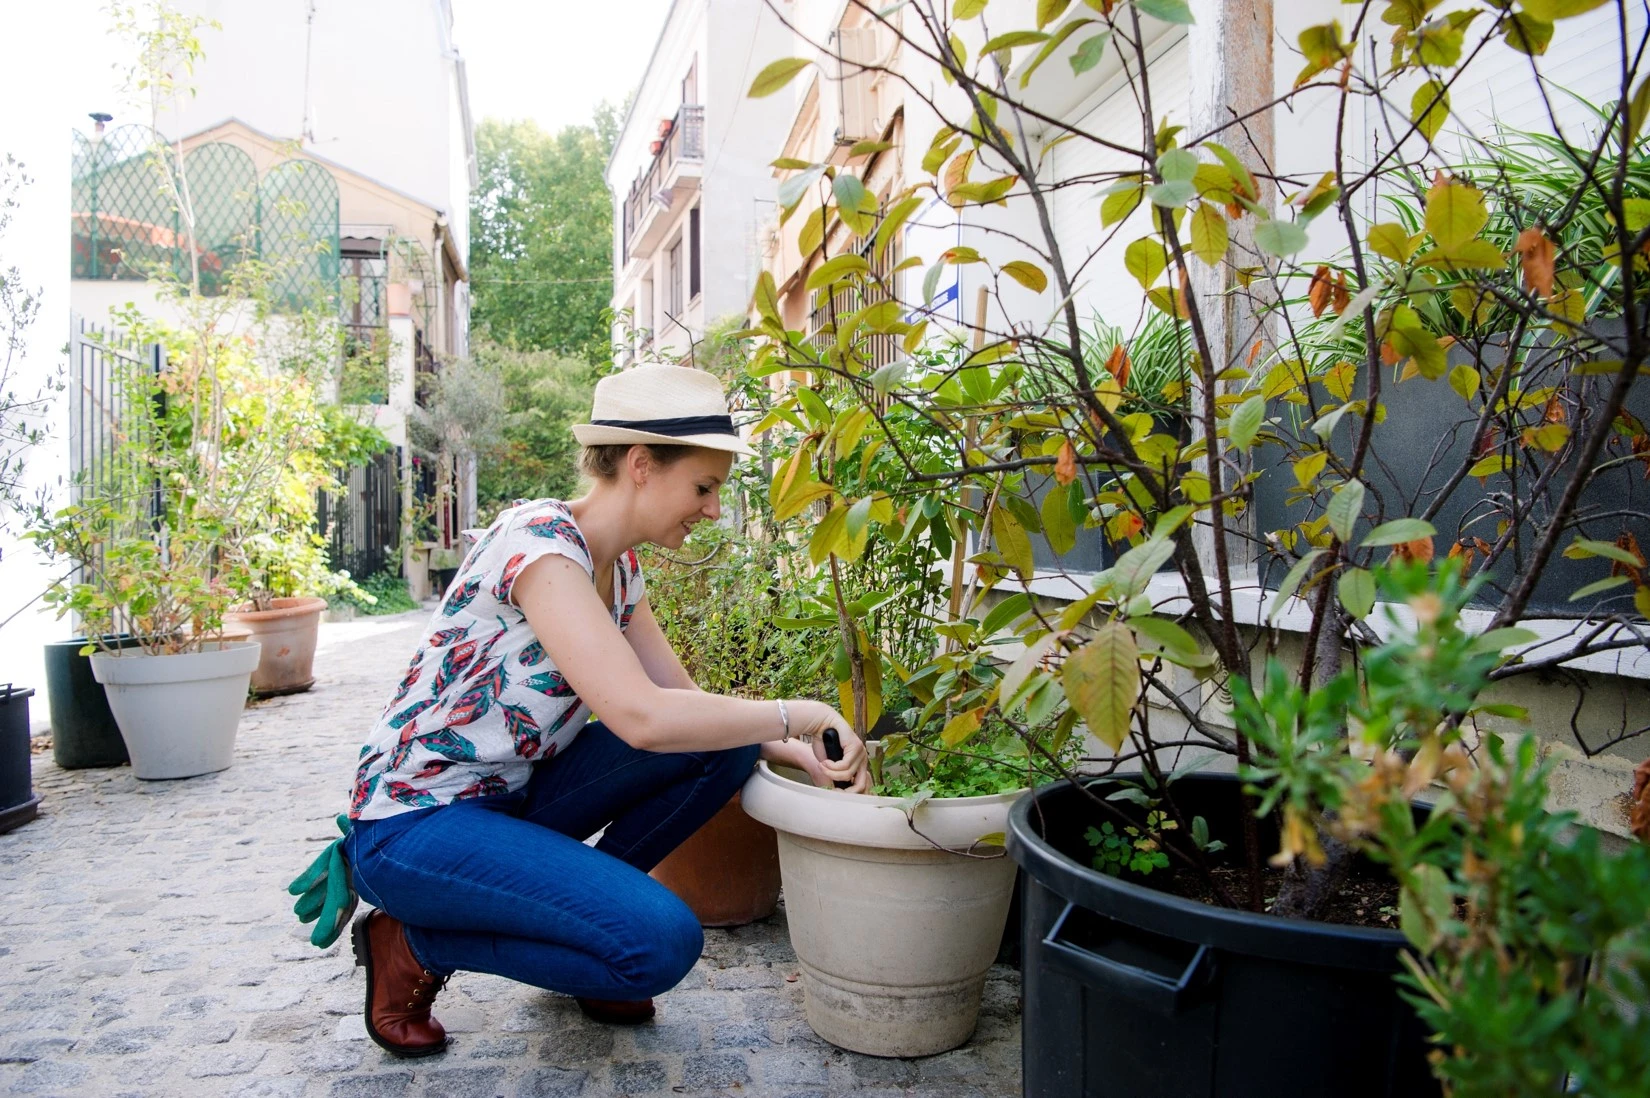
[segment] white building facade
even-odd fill
[[[771,135],[786,124],[788,104],[771,99],[749,100],[745,94],[761,65],[789,45],[790,33],[762,0],[675,0],[669,9],[645,75],[618,136],[605,176],[614,201],[614,310],[621,316],[614,335],[621,364],[645,357],[685,360],[708,327],[725,318],[744,316],[762,259],[760,232],[773,220],[775,184],[769,163],[776,157]]]

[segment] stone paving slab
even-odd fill
[[[978,1031],[965,1047],[917,1060],[883,1060],[840,1051],[817,1039],[802,1018],[802,991],[782,914],[752,927],[707,932],[705,954],[681,986],[660,998],[656,1021],[630,1030],[590,1023],[569,999],[487,975],[460,972],[441,996],[437,1013],[453,1036],[448,1052],[426,1060],[398,1061],[367,1041],[360,1020],[364,983],[345,942],[317,951],[291,913],[284,887],[336,833],[331,818],[344,807],[360,740],[417,638],[427,610],[411,614],[323,625],[312,692],[251,705],[240,724],[234,766],[220,774],[173,782],[139,782],[125,769],[63,771],[45,754],[34,755],[34,783],[43,799],[39,818],[0,840],[0,1094],[115,1098],[213,1096],[240,1098],[569,1098],[576,1096],[730,1095],[806,1098],[852,1094],[873,1098],[996,1098],[1019,1094],[1019,975],[1008,965],[992,968]]]

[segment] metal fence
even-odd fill
[[[134,372],[157,377],[165,367],[165,348],[159,343],[137,343],[119,332],[102,329],[77,316],[72,319],[70,349],[74,374],[69,392],[69,427],[71,498],[76,505],[94,499],[116,499],[145,496],[151,516],[163,505],[159,480],[135,456],[142,448],[132,445],[154,418],[148,409],[133,408],[129,380]]]
[[[202,293],[217,294],[237,265],[248,257],[268,263],[272,294],[278,306],[292,310],[337,299],[340,267],[338,189],[333,175],[318,162],[295,157],[275,165],[260,179],[249,153],[226,142],[203,143],[188,150],[181,159],[152,128],[134,123],[91,136],[74,133],[71,192],[71,269],[73,278],[100,280],[144,280],[158,275],[191,281],[197,273]]]
[[[320,493],[317,500],[319,531],[326,540],[332,567],[347,570],[357,582],[387,569],[398,572],[400,563],[394,554],[401,540],[402,494],[400,475],[402,452],[401,447],[376,455],[368,464],[340,471],[339,478],[344,490],[336,495]]]

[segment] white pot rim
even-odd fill
[[[258,664],[263,645],[255,641],[206,642],[215,646],[199,652],[153,655],[138,648],[93,653],[90,659],[95,680],[106,685],[146,685],[215,679],[250,673]]]
[[[950,849],[968,849],[984,835],[1004,832],[1010,806],[1027,791],[1023,789],[999,794],[949,798],[929,798],[915,809],[914,822],[921,835],[912,830],[901,798],[850,794],[816,787],[804,779],[792,778],[761,760],[741,791],[745,812],[781,832],[825,841],[881,848],[932,850],[935,843]]]

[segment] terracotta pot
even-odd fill
[[[262,645],[262,655],[250,682],[253,694],[261,698],[307,691],[314,683],[313,664],[321,612],[327,607],[324,598],[275,598],[269,611],[245,609],[225,614],[225,634],[244,631]]]
[[[704,927],[726,927],[743,925],[770,916],[776,909],[780,886],[780,871],[776,837],[773,829],[750,818],[743,810],[739,794],[655,868],[651,875],[688,904]]]

